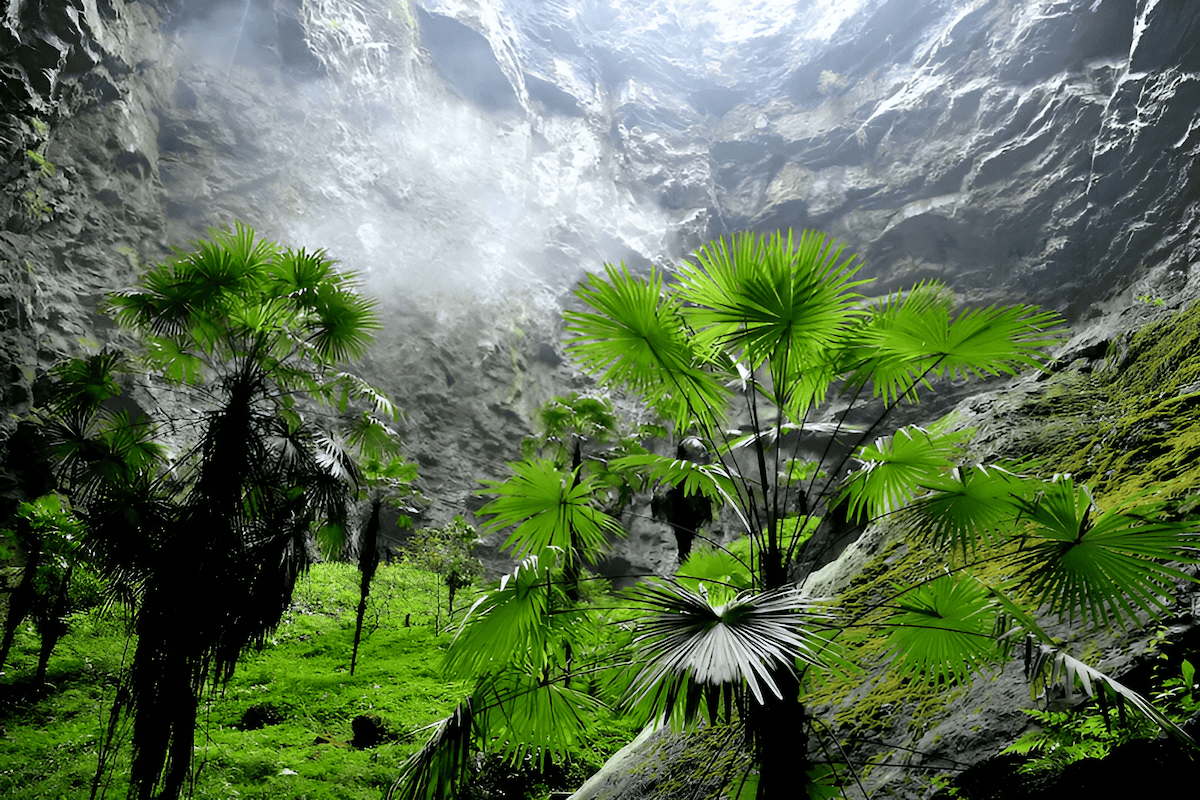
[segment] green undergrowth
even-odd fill
[[[442,659],[455,628],[445,617],[445,589],[438,576],[407,564],[381,565],[373,582],[355,675],[349,673],[359,581],[358,569],[348,564],[319,564],[300,580],[283,622],[261,649],[247,653],[227,687],[211,694],[202,708],[195,742],[198,773],[192,796],[201,800],[379,800],[404,763],[429,737],[427,726],[447,716],[472,687],[443,676]],[[75,616],[51,660],[46,687],[33,687],[29,678],[36,666],[38,639],[28,626],[21,630],[0,685],[0,799],[89,798],[103,731],[120,676],[135,646],[120,615],[91,612]],[[577,787],[638,732],[636,721],[605,716],[593,720],[588,738],[564,762],[538,769],[531,759],[513,765],[491,755],[480,760],[466,800],[543,800],[553,791]],[[102,795],[113,800],[127,796],[128,724],[109,760]],[[367,717],[379,741],[356,738],[354,719]],[[471,604],[464,596],[459,613]]]
[[[318,565],[298,584],[294,605],[275,635],[259,651],[248,654],[227,687],[213,695],[203,709],[196,741],[199,775],[193,791],[196,798],[295,798],[340,800],[377,799],[424,737],[410,732],[446,716],[467,688],[442,677],[440,661],[451,634],[435,631],[437,577],[407,566],[383,566],[376,576],[356,673],[348,674],[359,573],[347,564]],[[71,631],[60,643],[51,662],[46,689],[32,688],[26,679],[36,664],[37,642],[33,632],[24,629],[0,683],[0,798],[86,798],[97,764],[97,745],[123,663],[128,660],[126,628],[119,618],[91,613],[74,617]],[[123,799],[128,787],[120,780],[129,760],[126,746],[115,753],[105,796]],[[381,740],[356,748],[353,719],[370,716]],[[128,738],[127,725],[118,738]]]

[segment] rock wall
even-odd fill
[[[466,2],[439,0],[428,7],[478,24],[506,60],[497,57],[530,107],[603,116],[627,164],[627,177],[671,213],[690,243],[734,230],[816,227],[832,231],[863,256],[869,271],[890,287],[929,277],[945,278],[970,301],[1035,300],[1081,319],[1102,304],[1127,302],[1131,283],[1167,295],[1177,287],[1193,261],[1195,152],[1196,11],[1177,4],[1127,0],[973,0],[866,0],[846,19],[833,19],[835,3],[813,2],[785,10],[768,31],[730,42],[731,32],[703,12],[687,15],[669,3],[503,4],[509,25],[491,25]],[[809,33],[827,21],[835,30],[826,40]]]
[[[212,226],[240,219],[285,242],[325,248],[367,277],[392,322],[376,359],[381,380],[409,411],[408,438],[449,511],[466,503],[475,476],[514,453],[527,412],[560,383],[557,310],[574,279],[603,261],[668,262],[713,236],[745,228],[818,227],[831,230],[861,255],[879,290],[930,277],[945,278],[969,302],[1028,300],[1059,308],[1078,320],[1127,306],[1136,295],[1168,299],[1191,281],[1196,213],[1197,14],[1177,4],[1129,0],[873,0],[759,5],[777,11],[748,28],[701,6],[684,13],[673,2],[446,0],[355,3],[344,0],[130,0],[13,0],[0,23],[5,187],[0,196],[5,289],[6,399],[19,412],[40,367],[108,330],[96,307],[103,294]]]

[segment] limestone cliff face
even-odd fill
[[[458,22],[484,34],[492,45],[494,73],[509,78],[508,102],[541,114],[586,116],[607,127],[625,165],[623,178],[671,214],[688,244],[734,230],[816,227],[832,231],[862,255],[870,270],[891,287],[927,277],[945,277],[970,300],[1030,299],[1085,317],[1104,301],[1119,302],[1134,281],[1169,295],[1187,273],[1195,212],[1195,77],[1200,58],[1195,40],[1196,12],[1178,4],[1117,0],[1034,0],[1030,2],[917,0],[787,4],[758,31],[739,31],[738,20],[668,3],[482,3],[477,0],[432,0],[428,19],[448,28]]]
[[[385,2],[22,0],[7,5],[0,27],[5,187],[0,196],[6,304],[6,400],[15,409],[27,402],[37,370],[107,328],[94,312],[104,292],[130,282],[136,266],[160,259],[212,225],[240,219],[288,243],[324,248],[366,276],[392,321],[376,358],[381,379],[409,411],[408,438],[449,510],[464,503],[476,477],[513,453],[529,411],[560,383],[557,310],[574,279],[604,261],[669,262],[713,236],[736,230],[817,227],[831,231],[862,255],[880,290],[928,277],[944,277],[969,302],[1034,300],[1080,319],[1127,305],[1135,294],[1169,298],[1189,282],[1199,195],[1195,191],[1197,14],[1178,4],[1128,0],[902,0],[758,4],[771,14],[734,19],[698,4],[683,11],[671,2],[455,0]]]

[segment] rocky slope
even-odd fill
[[[709,238],[741,229],[824,227],[860,253],[879,290],[942,277],[969,303],[1032,301],[1063,310],[1080,332],[1064,358],[1096,358],[1122,331],[1196,297],[1195,245],[1200,203],[1194,159],[1200,144],[1200,8],[1157,0],[902,0],[746,2],[735,16],[709,5],[657,0],[394,0],[12,0],[0,15],[0,398],[7,432],[35,400],[37,380],[56,358],[108,340],[113,326],[98,312],[104,295],[213,225],[241,220],[289,244],[324,248],[362,274],[389,321],[367,368],[405,410],[402,433],[423,474],[431,523],[476,506],[476,479],[496,475],[530,429],[531,411],[549,395],[587,385],[562,362],[558,312],[581,273],[620,258],[639,268],[676,259]],[[673,559],[666,526],[645,525],[620,563],[663,570]]]

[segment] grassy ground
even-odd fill
[[[196,738],[196,762],[200,767],[194,790],[195,798],[379,799],[405,759],[425,738],[405,734],[447,715],[466,688],[440,677],[440,658],[451,635],[434,631],[436,577],[405,566],[383,566],[376,579],[355,675],[349,674],[359,573],[352,566],[331,564],[316,566],[297,589],[294,606],[272,640],[260,651],[249,654],[224,692],[215,693],[202,711]],[[51,661],[47,688],[32,687],[27,679],[36,665],[37,639],[30,630],[23,631],[0,681],[0,798],[87,798],[97,769],[97,748],[122,665],[131,654],[123,621],[93,613],[78,616]],[[360,749],[353,745],[352,719],[360,715],[375,715],[389,733],[379,745]],[[130,754],[123,746],[114,754],[100,791],[109,798],[124,798],[127,787],[122,779]]]

